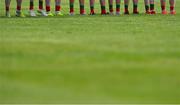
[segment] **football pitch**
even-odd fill
[[[169,15],[164,16],[160,14],[155,15],[144,15],[144,10],[143,1],[141,0],[139,6],[140,15],[132,15],[127,16],[123,15],[117,16],[102,16],[98,14],[94,16],[81,16],[77,15],[73,16],[69,16],[68,13],[69,9],[67,0],[62,0],[62,12],[66,15],[62,17],[44,17],[40,16],[35,18],[28,17],[24,18],[17,18],[14,16],[15,4],[15,0],[12,0],[11,11],[12,18],[4,18],[4,2],[0,1],[0,104],[7,103],[71,103],[78,103],[76,104],[84,103],[88,104],[93,103],[110,103],[110,104],[125,103],[180,103],[180,1],[176,0],[176,7],[177,15],[173,16]],[[23,10],[25,14],[28,14],[28,0],[24,0],[23,5]],[[156,0],[156,11],[160,13],[160,5],[158,0]],[[87,1],[86,6],[86,12],[89,13],[89,4]],[[99,14],[99,4],[97,1],[96,10]],[[76,2],[76,13],[79,12],[77,0]],[[123,11],[123,3],[121,3],[121,14]],[[53,2],[51,6],[55,6]]]

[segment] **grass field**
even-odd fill
[[[16,18],[17,17],[7,18],[4,17],[4,2],[0,2],[0,103],[180,103],[180,19],[180,1],[178,0],[176,5],[177,15],[173,16],[168,15],[164,16],[158,14],[154,16],[150,16],[143,14],[126,16],[122,15],[118,16],[102,16],[98,15],[94,16],[68,16],[68,2],[63,0],[63,12],[67,15],[60,17]],[[24,11],[27,15],[28,1],[24,0],[23,7]],[[143,2],[140,0],[140,13],[144,12]],[[11,11],[14,16],[15,0],[13,0]],[[159,2],[156,2],[156,11],[160,13]],[[99,5],[96,5],[97,10],[99,10]],[[86,6],[87,12],[90,9]]]

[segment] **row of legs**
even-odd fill
[[[144,0],[145,8],[147,14],[155,14],[154,7],[154,0]],[[107,0],[99,0],[101,5],[101,14],[106,14],[106,5],[105,1]],[[85,14],[84,5],[85,4],[85,0],[79,0],[80,10],[80,14]],[[138,0],[132,0],[133,2],[133,12],[134,14],[138,14]],[[129,10],[128,9],[130,0],[124,0],[124,14],[129,14]],[[55,11],[60,12],[61,10],[61,0],[55,0]],[[90,8],[90,14],[95,14],[94,8],[95,0],[89,0]],[[160,0],[161,3],[162,13],[165,14],[167,13],[166,8],[166,0]],[[74,1],[76,0],[69,0],[70,12],[70,14],[74,14]],[[51,10],[51,0],[45,0],[46,6],[46,12],[50,12]],[[119,14],[120,12],[120,8],[121,0],[115,0],[116,4],[116,14]],[[109,12],[110,14],[114,12],[113,8],[113,4],[114,0],[108,0],[109,6]],[[175,4],[175,0],[169,0],[170,7],[170,11],[174,11]],[[19,12],[20,14],[21,8],[22,0],[16,0],[17,4],[17,12]],[[9,10],[11,0],[5,0],[6,12],[10,11]],[[39,0],[39,10],[43,10],[43,0]],[[34,8],[34,0],[30,0],[30,8],[28,9],[33,10]]]

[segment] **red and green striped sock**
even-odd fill
[[[91,13],[94,13],[94,6],[90,6],[90,9]]]
[[[116,12],[120,12],[120,4],[116,4]]]
[[[136,4],[135,4],[133,6],[133,11],[135,12],[139,11],[137,9],[138,5]]]
[[[30,5],[29,10],[33,10],[34,8],[34,2],[32,1],[30,1]]]
[[[93,15],[94,13],[94,6],[95,0],[89,0],[90,4],[90,11]]]
[[[106,7],[105,6],[101,6],[101,14],[106,14]]]
[[[70,4],[70,12],[74,12],[74,4]]]
[[[109,11],[112,12],[113,12],[113,5],[111,3],[109,6]]]
[[[84,14],[84,5],[80,5],[80,14]]]
[[[125,12],[126,12],[130,11],[128,9],[128,5],[126,3],[124,7],[125,7]]]
[[[42,10],[43,8],[43,1],[41,0],[39,0],[39,9]]]

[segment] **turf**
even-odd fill
[[[17,18],[14,16],[11,18],[4,18],[3,2],[0,5],[0,76],[0,103],[112,103],[180,103],[180,25],[180,1],[178,0],[176,5],[177,15],[173,16],[168,15],[164,16],[159,14],[152,16],[143,14],[126,16],[122,15],[118,16],[101,16],[98,14],[95,16],[81,16],[77,15],[73,16],[68,16],[68,2],[63,0],[63,12],[66,16],[60,17]],[[27,14],[28,2],[24,0],[23,7],[24,12]],[[140,0],[140,13],[144,12],[143,2]],[[12,1],[12,16],[14,12],[15,1]],[[159,2],[156,3],[157,12],[160,12]],[[96,5],[97,10],[99,13],[99,5]],[[78,7],[76,4],[76,13],[78,13]],[[90,9],[86,6],[87,13]]]

